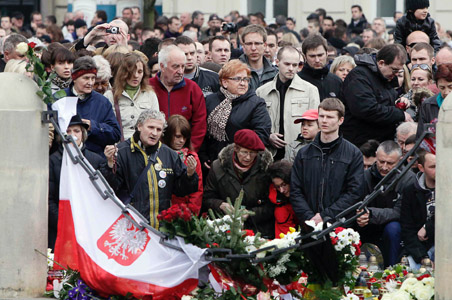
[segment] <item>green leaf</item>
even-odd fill
[[[66,92],[64,90],[60,90],[58,91],[53,95],[55,99],[58,99],[56,100],[63,98],[67,96]]]
[[[35,93],[42,99],[45,97],[45,94],[40,90]]]
[[[378,272],[374,273],[373,277],[375,277],[377,279],[381,279],[383,276],[383,272]]]
[[[45,72],[44,67],[44,65],[42,63],[38,62],[34,64],[35,68],[35,72],[39,77],[43,77]]]
[[[45,94],[50,97],[52,97],[52,91],[50,87],[48,86],[44,86],[42,89],[42,90],[44,93]]]

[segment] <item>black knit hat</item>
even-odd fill
[[[406,11],[410,11],[414,12],[415,10],[425,8],[430,6],[429,0],[406,0],[405,3]]]

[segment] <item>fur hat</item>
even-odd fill
[[[414,12],[418,9],[422,9],[430,6],[429,0],[406,0],[405,7],[406,7],[406,11],[410,11]]]
[[[82,56],[74,61],[72,73],[72,80],[75,80],[79,77],[85,74],[90,73],[97,75],[97,67],[92,57],[88,56]]]

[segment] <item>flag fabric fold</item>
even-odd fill
[[[61,171],[58,234],[55,249],[55,260],[63,265],[79,271],[83,280],[92,288],[104,296],[113,295],[125,295],[130,292],[134,297],[141,298],[152,295],[152,299],[167,299],[171,296],[180,296],[187,294],[197,286],[198,280],[198,269],[207,264],[203,257],[204,250],[189,244],[185,244],[182,238],[178,238],[169,242],[183,249],[183,251],[170,248],[160,243],[160,237],[150,230],[145,229],[141,231],[121,213],[121,208],[109,199],[104,200],[99,194],[81,165],[72,163],[66,149],[64,151]],[[140,218],[130,211],[130,215],[135,221]],[[103,186],[101,180],[97,179],[99,185]]]

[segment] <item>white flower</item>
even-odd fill
[[[21,55],[26,55],[24,54],[28,51],[28,47],[27,43],[23,42],[19,43],[16,47],[16,51]]]
[[[392,298],[391,294],[387,293],[385,295],[384,293],[381,299],[382,300],[392,300]]]
[[[189,300],[193,299],[193,297],[189,295],[185,295],[181,297],[181,300]]]
[[[315,221],[311,220],[307,220],[309,221],[305,221],[305,225],[306,224],[314,229],[314,231],[321,231],[323,228],[323,222],[320,222],[316,224],[315,225]]]
[[[430,300],[434,295],[434,290],[432,287],[428,286],[422,286],[424,287],[420,287],[414,290],[414,294],[417,300]]]
[[[54,253],[53,255],[52,250],[53,249],[49,248],[47,250],[47,254],[48,260],[47,258],[48,268],[53,268],[54,262],[53,263],[54,257]]]
[[[402,290],[411,291],[413,285],[414,285],[419,281],[415,278],[407,278],[402,284],[401,288],[400,289]]]
[[[341,251],[343,248],[343,246],[338,243],[338,245],[337,243],[334,247],[336,251]]]
[[[219,228],[222,232],[226,232],[226,231],[230,230],[230,226],[226,224],[222,224],[224,225],[220,225]]]
[[[400,290],[396,291],[398,292],[392,293],[391,298],[393,300],[411,300],[410,294],[404,291]]]
[[[433,289],[434,285],[434,278],[432,277],[427,277],[422,279],[422,283],[423,283],[428,286],[431,286]]]
[[[346,296],[342,296],[341,300],[359,300],[359,297],[354,294],[347,294]]]
[[[395,291],[397,287],[397,282],[393,280],[389,280],[389,281],[385,283],[385,287],[390,293],[391,291],[391,293]]]

